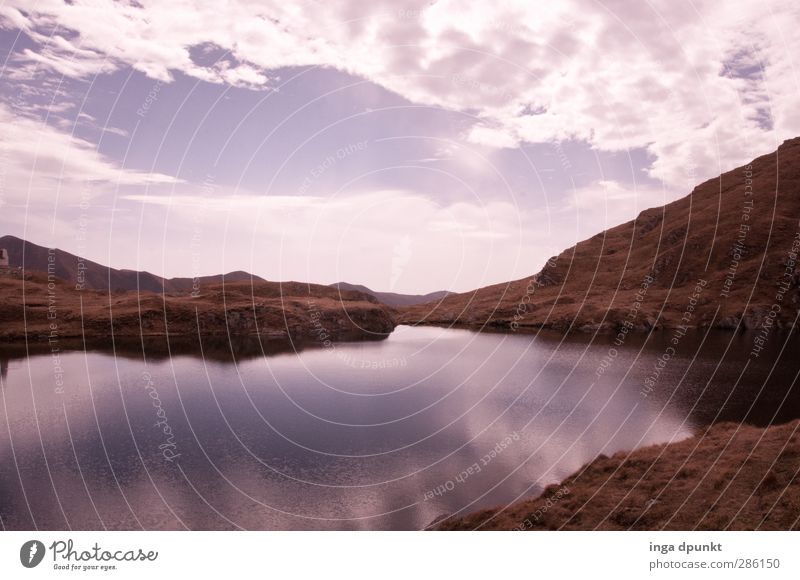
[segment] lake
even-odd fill
[[[0,347],[0,522],[4,529],[419,529],[445,514],[464,513],[537,494],[598,456],[686,438],[714,421],[743,421],[763,425],[800,417],[800,395],[794,385],[800,368],[798,339],[775,333],[758,357],[751,356],[754,335],[694,331],[676,340],[672,330],[657,331],[650,337],[628,336],[624,345],[613,345],[613,337],[478,333],[467,330],[400,326],[386,340],[290,350],[238,345],[232,350],[218,344],[168,350],[147,339],[143,348],[61,351],[57,360],[49,351],[26,354],[22,347]]]

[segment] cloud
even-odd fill
[[[208,196],[184,194],[172,195],[143,195],[139,194],[122,196],[122,200],[174,208],[191,208],[204,211],[234,212],[243,209],[249,213],[254,210],[271,211],[279,211],[293,209],[314,207],[324,203],[323,198],[315,196],[289,196],[265,195],[261,196],[237,193],[221,194],[215,188],[213,197]]]
[[[521,227],[525,216],[511,203],[479,200],[442,205],[425,195],[405,190],[384,190],[322,198],[306,196],[268,196],[217,190],[205,195],[190,194],[141,196],[128,194],[121,199],[134,206],[126,219],[133,223],[116,222],[115,230],[118,242],[122,232],[139,232],[138,224],[147,223],[147,237],[164,241],[156,247],[130,239],[130,247],[138,247],[142,255],[138,266],[173,275],[193,275],[185,268],[194,262],[192,254],[203,255],[204,273],[242,269],[273,279],[297,279],[331,283],[342,280],[354,280],[376,288],[410,292],[447,288],[463,290],[507,279],[510,272],[520,278],[534,270],[538,264],[528,256],[522,256],[521,247],[535,247],[535,236],[546,232]],[[169,224],[160,232],[159,224]]]
[[[16,113],[6,105],[0,103],[0,122],[4,130],[0,134],[0,160],[3,176],[2,199],[7,203],[23,203],[52,200],[58,197],[67,201],[78,197],[88,184],[110,186],[145,186],[178,184],[179,180],[165,174],[142,172],[124,168],[100,155],[92,144],[63,132],[45,123]]]
[[[129,211],[119,224],[149,215],[148,232],[168,222],[170,229],[152,238],[173,242],[146,249],[143,265],[173,275],[186,263],[196,215],[218,215],[203,226],[210,273],[239,267],[275,277],[362,281],[378,288],[421,289],[464,289],[534,273],[546,258],[587,235],[634,217],[639,211],[687,193],[698,183],[772,149],[782,140],[800,134],[800,89],[795,60],[800,53],[800,8],[794,1],[628,1],[532,3],[523,0],[489,3],[408,1],[333,1],[310,5],[266,0],[230,0],[222,11],[217,4],[184,0],[123,2],[7,0],[0,8],[0,28],[23,31],[28,40],[14,48],[2,77],[17,85],[21,97],[13,108],[0,104],[3,181],[1,202],[71,196],[87,181],[105,184],[110,192],[118,185],[140,187],[121,196]],[[634,185],[608,179],[577,189],[566,205],[554,204],[552,216],[520,211],[511,203],[480,200],[441,206],[423,192],[386,191],[343,197],[258,196],[235,190],[218,191],[219,199],[209,199],[172,177],[127,169],[99,154],[93,145],[33,119],[76,104],[47,95],[34,98],[27,94],[60,83],[59,76],[90,81],[97,75],[130,68],[167,83],[178,73],[200,80],[254,89],[277,89],[281,68],[312,66],[334,69],[368,80],[414,103],[463,113],[449,138],[465,137],[468,143],[451,145],[417,163],[446,160],[455,173],[486,193],[496,172],[491,150],[512,149],[523,144],[576,140],[601,151],[646,150],[646,176],[663,181],[663,187]],[[114,225],[114,239],[138,249],[140,239],[124,239],[143,228],[133,221],[129,230]],[[95,128],[125,136],[114,128]],[[277,267],[265,257],[278,256]]]
[[[27,17],[19,10],[6,4],[0,5],[0,28],[5,29],[18,29],[26,31],[30,29],[31,24]]]
[[[472,143],[498,149],[503,148],[516,148],[519,144],[519,140],[507,131],[500,129],[485,126],[480,124],[472,127],[467,137],[468,141]]]
[[[183,0],[133,3],[45,0],[33,4],[24,0],[9,0],[0,12],[3,26],[21,28],[40,44],[36,50],[27,49],[16,57],[69,76],[85,77],[126,65],[165,82],[177,71],[207,81],[262,88],[275,80],[270,71],[284,67],[312,65],[335,68],[370,80],[412,101],[475,114],[480,120],[468,135],[473,142],[501,148],[566,139],[579,139],[607,152],[644,147],[654,156],[649,175],[685,189],[689,179],[702,180],[800,133],[799,93],[793,59],[800,53],[800,37],[793,32],[800,21],[800,6],[789,0],[764,3],[757,0],[641,3],[612,0],[600,4],[567,0],[544,5],[521,1],[474,4],[451,0],[406,2],[399,8],[395,2],[330,1],[306,10],[287,2],[242,0],[227,2],[223,11],[216,4]],[[198,57],[198,48],[210,46],[225,56],[211,63]]]
[[[131,137],[128,131],[108,125],[101,125],[96,118],[81,110],[73,121],[65,118],[58,119],[59,124],[66,128],[74,127],[76,124],[80,123],[96,131],[116,135],[125,138]],[[56,114],[56,111],[47,108],[47,112],[51,115]]]
[[[598,231],[610,228],[633,219],[643,210],[663,205],[669,201],[672,192],[662,187],[639,184],[624,184],[614,180],[600,180],[590,185],[574,189],[569,201],[560,212],[565,217],[576,224],[577,230],[576,241],[594,234]]]

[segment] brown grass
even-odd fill
[[[326,286],[299,283],[249,282],[204,285],[199,296],[193,297],[187,293],[162,295],[151,292],[111,292],[75,289],[74,285],[56,278],[50,288],[45,274],[28,273],[21,278],[8,275],[0,276],[0,340],[46,340],[54,323],[59,339],[85,336],[93,339],[111,335],[120,336],[180,336],[203,335],[259,336],[277,339],[289,338],[321,340],[322,331],[334,338],[375,338],[385,336],[395,327],[391,311],[371,297],[358,292],[342,292]]]
[[[729,423],[715,425],[704,433],[682,442],[645,448],[627,454],[620,453],[610,457],[601,456],[558,485],[548,487],[541,496],[502,507],[485,510],[462,517],[451,517],[438,523],[436,528],[442,530],[503,530],[522,529],[545,530],[695,530],[800,530],[800,422],[796,421],[764,429]],[[562,497],[554,499],[560,489]]]

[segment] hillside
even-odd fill
[[[611,457],[601,456],[559,484],[549,486],[540,497],[463,516],[447,518],[435,524],[436,529],[447,530],[663,530],[800,530],[800,479],[796,476],[800,470],[800,420],[764,429],[731,423],[716,424],[698,436],[676,443],[645,448],[629,453],[619,453]]]
[[[167,279],[147,272],[113,268],[96,263],[59,249],[54,249],[53,273],[60,278],[75,285],[82,284],[85,289],[96,290],[127,291],[139,290],[154,292],[192,292],[195,287],[226,282],[252,281],[260,282],[265,280],[257,276],[241,271],[236,271],[221,275],[203,276],[196,279],[181,277]],[[49,249],[11,235],[0,237],[0,248],[8,249],[10,265],[14,267],[21,267],[30,272],[47,273],[50,256]]]
[[[645,210],[634,220],[605,231],[553,257],[541,271],[532,277],[449,296],[438,302],[404,308],[399,317],[400,323],[461,325],[515,329],[546,327],[561,330],[646,330],[655,326],[710,326],[733,329],[742,326],[750,328],[793,325],[800,305],[800,271],[795,257],[800,247],[800,137],[784,142],[776,152],[758,158],[747,165],[700,184],[689,195],[666,206]]]
[[[11,341],[23,339],[45,341],[52,336],[59,340],[76,337],[100,338],[113,335],[124,337],[153,336],[215,336],[229,337],[259,336],[265,339],[291,339],[325,345],[326,340],[365,339],[382,339],[395,328],[391,313],[372,297],[356,292],[340,292],[327,286],[290,282],[229,282],[204,286],[201,294],[162,294],[135,291],[110,293],[92,290],[76,290],[73,283],[37,273],[27,273],[23,276],[0,275],[0,340]]]
[[[369,287],[343,282],[331,284],[331,287],[347,291],[359,291],[373,296],[382,303],[392,307],[404,307],[433,302],[438,301],[452,293],[445,291],[437,291],[422,295],[415,295],[373,291]]]

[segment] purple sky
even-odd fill
[[[270,279],[362,283],[377,290],[415,293],[444,289],[461,291],[531,275],[550,257],[577,241],[686,194],[695,184],[776,148],[780,141],[800,134],[798,9],[795,2],[496,2],[228,2],[224,11],[215,4],[183,1],[112,3],[11,0],[0,5],[0,120],[0,230],[118,267],[144,269],[166,276],[194,276],[244,269]]]

